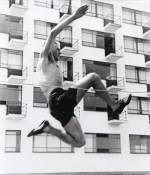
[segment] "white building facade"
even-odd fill
[[[71,175],[128,174],[143,175],[150,174],[150,107],[150,11],[145,11],[141,8],[136,9],[128,3],[124,4],[119,1],[70,0],[12,0],[8,1],[2,0],[0,3],[0,174],[5,175],[12,174],[24,175],[47,175],[54,174]],[[51,124],[62,130],[60,123],[50,116],[48,106],[45,98],[36,83],[36,68],[39,55],[42,46],[47,37],[49,32],[62,18],[68,16],[83,4],[88,4],[89,8],[88,13],[82,18],[75,21],[63,30],[57,38],[60,42],[62,54],[59,63],[62,72],[66,82],[70,83],[75,82],[90,72],[95,72],[99,74],[110,93],[117,100],[132,92],[133,97],[130,104],[120,116],[116,116],[116,120],[112,120],[111,111],[105,102],[96,95],[92,89],[87,92],[84,98],[76,108],[75,113],[84,131],[86,140],[86,145],[81,148],[74,148],[55,137],[49,134],[44,134],[30,138],[26,138],[29,131],[37,126],[44,119],[49,120]]]

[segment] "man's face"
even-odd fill
[[[57,61],[60,59],[60,53],[61,55],[60,48],[60,43],[59,42],[55,42],[54,45],[53,50],[52,48],[52,53],[56,62]]]

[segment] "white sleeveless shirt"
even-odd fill
[[[55,63],[44,63],[45,65],[44,67],[43,62],[44,60],[41,58],[40,58],[38,63],[36,76],[37,82],[38,86],[39,85],[47,100],[49,99],[49,95],[52,90],[58,87],[63,87],[63,77],[61,72],[57,64]]]

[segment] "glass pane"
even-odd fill
[[[134,83],[138,82],[137,73],[137,71],[135,67],[131,66],[126,66],[126,78],[127,82],[136,82]]]
[[[149,108],[148,104],[148,100],[144,99],[146,100],[142,99],[141,102],[142,114],[149,114],[149,109],[148,106]]]
[[[130,104],[128,105],[128,109],[129,113],[135,113],[139,114],[140,112],[140,108],[139,99],[135,97],[132,97]]]

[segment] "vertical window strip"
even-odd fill
[[[124,44],[125,52],[133,53],[137,53],[136,40],[134,38],[130,37],[124,37]]]
[[[6,130],[5,135],[5,152],[20,152],[21,135],[21,131],[18,130],[14,131]]]
[[[39,56],[40,54],[36,52],[34,52],[34,60],[33,67],[33,71],[36,72],[37,64],[38,64]]]
[[[48,106],[46,98],[40,88],[41,87],[34,87],[33,92],[34,90],[33,99],[33,106],[36,107],[48,107]]]

